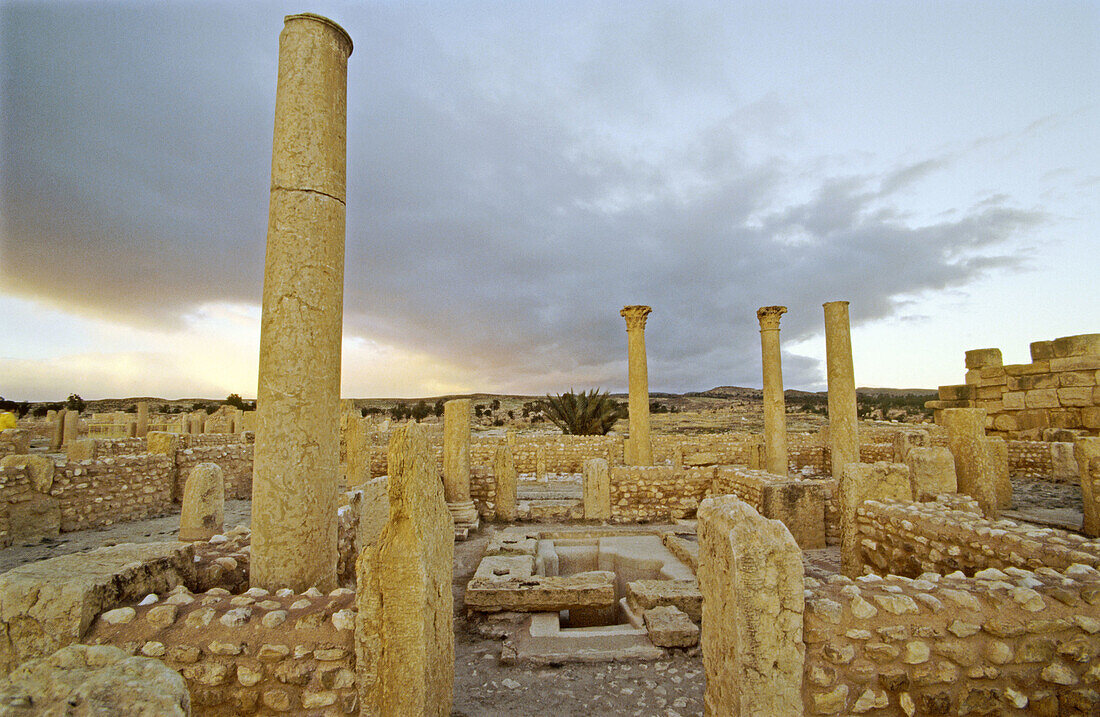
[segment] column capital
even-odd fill
[[[757,316],[761,331],[766,330],[779,330],[780,316],[788,311],[786,306],[767,306],[757,309]]]
[[[827,309],[831,307],[846,307],[851,303],[846,300],[836,300],[823,303],[823,307]]]
[[[625,318],[628,332],[635,330],[644,330],[648,314],[652,311],[651,307],[643,305],[630,305],[623,308],[619,313]]]

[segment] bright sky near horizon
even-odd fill
[[[306,10],[334,18],[355,40],[348,68],[348,205],[342,395],[410,397],[476,391],[526,393],[626,386],[626,337],[620,307],[640,302],[654,306],[646,330],[651,392],[761,384],[756,307],[783,303],[784,381],[789,388],[824,388],[823,301],[850,300],[857,385],[925,388],[962,381],[964,350],[998,346],[1009,363],[1028,361],[1028,342],[1100,330],[1100,4],[1093,2],[325,2],[126,2],[0,2],[0,397],[49,401],[65,397],[255,395],[278,39],[284,14]]]

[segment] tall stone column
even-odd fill
[[[650,424],[647,361],[644,333],[647,317],[652,310],[649,306],[639,305],[625,306],[619,313],[625,318],[628,336],[629,426],[629,435],[628,454],[625,461],[627,465],[653,465]]]
[[[860,462],[859,447],[857,401],[851,343],[848,301],[832,301],[823,304],[825,323],[829,427],[832,473],[833,477],[840,480],[845,464]]]
[[[346,118],[346,66],[353,47],[348,34],[333,21],[310,13],[286,16],[280,37],[267,248],[264,282],[253,486],[251,585],[268,589],[288,587],[300,592],[314,585],[325,592],[336,587],[337,539],[337,495],[339,475],[339,404],[345,226]]]
[[[444,403],[443,481],[446,504],[453,518],[456,530],[476,530],[479,525],[479,516],[470,494],[470,399],[456,399]]]
[[[149,411],[149,403],[144,401],[137,404],[137,427],[136,432],[138,437],[144,437],[148,434]]]
[[[989,448],[985,440],[985,430],[986,410],[973,408],[952,408],[942,410],[942,420],[948,435],[948,447],[953,455],[956,471],[958,493],[965,493],[976,499],[985,517],[995,520],[999,514],[996,493],[996,468]]]
[[[763,379],[763,402],[765,437],[765,469],[770,473],[784,476],[788,475],[788,456],[785,411],[779,337],[779,326],[781,315],[787,311],[786,306],[769,306],[758,309],[757,314],[760,328],[762,355]]]

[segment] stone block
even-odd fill
[[[483,557],[473,577],[489,583],[507,583],[511,581],[520,581],[530,579],[534,573],[535,565],[534,555],[499,555]]]
[[[496,490],[495,497],[495,512],[497,520],[505,522],[514,522],[517,517],[517,482],[518,478],[512,451],[507,445],[499,446],[494,455],[493,470]]]
[[[505,555],[536,555],[538,544],[537,533],[528,534],[509,532],[496,533],[491,540],[485,552],[486,556]]]
[[[1059,384],[1058,375],[1048,374],[1024,375],[1016,377],[1009,377],[1006,384],[1008,391],[1026,391],[1048,389],[1056,389]]]
[[[1074,450],[1074,442],[1050,442],[1051,465],[1052,473],[1051,477],[1054,482],[1074,484],[1078,482],[1079,469]]]
[[[955,461],[958,491],[976,498],[986,516],[991,518],[997,515],[998,506],[996,485],[997,481],[996,469],[985,443],[985,412],[980,409],[947,409],[943,415],[943,423],[948,433],[948,444]]]
[[[841,552],[842,572],[849,577],[857,577],[862,574],[864,564],[856,521],[858,508],[867,500],[890,498],[900,500],[912,500],[913,491],[908,467],[904,464],[878,462],[873,464],[857,463],[847,465],[839,482],[839,492],[841,535]]]
[[[164,593],[181,584],[194,581],[193,548],[190,544],[168,543],[123,544],[26,564],[0,575],[0,674],[7,675],[17,665],[27,660],[46,655],[81,639],[97,615],[122,603],[136,601],[150,593]]]
[[[642,614],[654,608],[662,606],[672,606],[684,613],[693,621],[698,622],[702,620],[702,595],[696,580],[666,580],[644,579],[627,582],[626,600],[628,605],[635,614]]]
[[[1092,386],[1072,386],[1057,389],[1057,395],[1060,405],[1064,407],[1083,407],[1092,405]]]
[[[788,531],[779,521],[765,519],[747,504],[731,495],[703,500],[698,511],[700,551],[699,584],[704,597],[701,641],[705,674],[704,714],[712,717],[720,715],[795,715],[803,713],[802,688],[805,657],[803,634],[804,591],[802,553]]]
[[[53,483],[55,466],[53,461],[50,457],[34,454],[14,454],[0,458],[0,467],[21,467],[25,468],[32,488],[39,493],[46,494],[50,492]]]
[[[586,520],[609,520],[611,516],[610,487],[610,471],[607,460],[600,458],[584,460],[582,477],[583,485],[583,493],[584,515]]]
[[[97,441],[94,439],[81,439],[66,442],[64,448],[66,455],[70,461],[78,461],[91,460],[96,457],[97,449]]]
[[[987,348],[970,350],[965,352],[965,364],[967,369],[979,369],[987,367],[1001,367],[1003,363],[1001,350],[996,348]]]
[[[969,400],[975,398],[975,387],[971,385],[964,384],[960,385],[949,385],[939,386],[938,390],[938,394],[941,400]]]
[[[909,430],[896,433],[893,439],[893,458],[894,462],[905,462],[906,457],[911,449],[917,447],[928,447],[930,444],[930,436],[927,430]]]
[[[912,490],[912,499],[921,502],[933,500],[936,495],[944,493],[956,493],[957,487],[954,459],[949,449],[942,447],[916,447],[909,451],[904,462],[909,467]]]
[[[1100,369],[1100,356],[1091,355],[1089,356],[1079,356],[1063,358],[1055,358],[1050,361],[1052,372],[1076,371],[1081,371],[1096,370]]]
[[[1094,430],[1100,429],[1100,407],[1087,407],[1082,409],[1080,414],[1082,427],[1087,429]]]
[[[1081,428],[1081,422],[1080,409],[1076,408],[1062,408],[1049,410],[1049,425],[1056,428],[1071,429]]]
[[[214,463],[199,463],[191,471],[184,488],[181,510],[179,537],[184,542],[208,540],[215,535],[222,532],[224,525],[225,478],[221,467]]]
[[[1057,374],[1060,387],[1092,387],[1097,385],[1096,377],[1097,371],[1069,371]]]
[[[0,431],[0,436],[6,446],[10,446],[10,452],[14,454],[19,454],[23,455],[28,454],[29,450],[31,434],[29,430],[16,428],[8,428]]]
[[[608,571],[590,571],[563,577],[557,576],[532,576],[526,579],[500,580],[475,577],[466,585],[465,604],[468,609],[484,612],[508,611],[517,612],[550,612],[574,609],[596,609],[613,607],[615,603],[615,573]]]
[[[1086,535],[1092,537],[1100,537],[1100,438],[1086,438],[1077,441],[1074,445],[1074,452],[1079,471],[1083,509],[1083,521],[1082,532]]]
[[[1007,376],[1002,366],[995,367],[983,367],[980,371],[981,382],[978,389],[980,397],[982,388],[1004,386],[1007,382]]]
[[[1014,432],[1018,430],[1018,422],[1015,414],[1007,413],[1003,413],[993,417],[993,429],[999,431],[1010,433]]]
[[[965,372],[964,379],[965,384],[977,386],[981,383],[980,369],[972,369]]]
[[[764,485],[761,492],[760,513],[770,519],[777,519],[784,523],[800,547],[804,550],[825,548],[825,498],[822,486],[816,483],[803,481],[785,481]]]
[[[1025,392],[1025,407],[1028,409],[1044,409],[1057,408],[1061,405],[1058,399],[1057,389],[1053,388],[1047,389],[1039,389],[1029,390]]]
[[[1053,345],[1054,341],[1038,341],[1030,343],[1030,354],[1033,361],[1046,360],[1050,359],[1054,357]]]
[[[1052,344],[1054,358],[1061,358],[1085,356],[1100,356],[1100,333],[1089,334],[1061,337],[1054,340]]]
[[[673,606],[660,606],[647,611],[644,618],[649,637],[653,644],[659,647],[666,647],[687,648],[695,645],[699,642],[700,629],[682,612]]]
[[[998,508],[1002,510],[1012,506],[1012,486],[1010,481],[1008,448],[1005,440],[1000,438],[988,438],[985,443],[993,469],[994,489]]]
[[[1043,429],[1050,427],[1050,416],[1049,411],[1041,409],[1028,409],[1017,413],[1016,417],[1019,430],[1024,431],[1038,429],[1039,433]]]
[[[1025,398],[1025,393],[1022,391],[1010,391],[1002,394],[1002,407],[1006,410],[1014,411],[1026,409]]]
[[[6,506],[9,525],[9,539],[13,544],[26,543],[39,543],[43,538],[56,537],[60,534],[61,514],[58,499],[35,492],[28,495],[28,499],[10,503]]]

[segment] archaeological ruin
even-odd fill
[[[652,413],[644,333],[650,306],[625,305],[629,418],[605,435],[571,435],[538,426],[475,429],[469,397],[446,400],[440,419],[413,422],[368,415],[340,395],[345,223],[346,81],[352,39],[330,19],[303,13],[287,16],[280,37],[257,408],[167,414],[144,402],[133,413],[53,412],[0,431],[0,556],[178,516],[173,535],[147,529],[146,541],[107,540],[91,549],[16,563],[0,575],[0,710],[3,714],[324,715],[574,714],[839,715],[1100,715],[1100,333],[1032,343],[1032,364],[1004,366],[996,348],[966,352],[966,383],[940,387],[932,424],[859,420],[847,300],[824,303],[829,419],[812,430],[794,430],[785,404],[779,334],[784,305],[758,308],[762,363],[762,430],[668,432]],[[1031,505],[1028,496],[1053,494],[1073,498],[1057,508]]]

